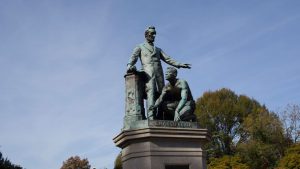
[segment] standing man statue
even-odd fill
[[[177,70],[173,67],[168,67],[166,72],[165,77],[169,82],[163,89],[161,94],[154,104],[148,109],[152,110],[162,105],[163,113],[164,111],[164,120],[185,121],[196,121],[196,117],[194,114],[195,106],[195,102],[193,99],[193,97],[187,82],[186,81],[181,79],[177,79]]]
[[[174,60],[160,49],[154,45],[155,38],[156,34],[155,26],[151,26],[146,29],[145,33],[145,37],[146,41],[144,43],[137,45],[133,52],[127,65],[127,72],[131,72],[135,70],[135,65],[139,57],[142,65],[142,69],[145,75],[145,89],[147,100],[148,119],[152,120],[154,119],[155,109],[149,110],[148,108],[154,105],[156,95],[160,94],[164,85],[163,68],[162,70],[161,60],[175,67],[180,68],[191,68],[189,64],[183,64],[178,62]]]

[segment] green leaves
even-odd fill
[[[257,106],[257,101],[251,99],[245,96],[238,96],[232,91],[228,89],[223,88],[214,92],[209,91],[204,93],[197,101],[196,111],[195,112],[198,118],[200,125],[207,128],[212,132],[213,136],[212,146],[215,151],[212,155],[216,157],[226,154],[227,155],[232,155],[234,152],[235,145],[241,138],[242,140],[245,135],[241,129],[241,125],[246,117],[251,113],[252,113]]]
[[[8,161],[8,159],[3,157],[1,151],[0,154],[0,169],[21,169],[23,168],[19,166],[11,163],[9,159]]]
[[[226,155],[220,158],[212,158],[210,164],[208,166],[209,169],[250,169],[250,167],[243,163],[240,157],[238,156],[228,156]]]
[[[299,143],[292,146],[288,149],[287,150],[286,155],[280,160],[279,165],[277,169],[296,169],[300,168],[300,143]]]
[[[230,159],[228,163],[231,163],[233,158],[237,156],[241,162],[252,168],[258,169],[271,168],[275,166],[277,161],[283,154],[286,147],[282,124],[280,120],[276,114],[269,111],[266,107],[255,100],[244,95],[238,95],[228,89],[224,88],[213,92],[212,91],[206,92],[197,100],[195,113],[201,126],[209,129],[212,135],[212,139],[210,143],[206,145],[209,157],[210,165],[211,167],[216,159],[214,158],[220,158],[220,164],[226,160],[228,164],[227,156]],[[234,167],[230,164],[231,168],[235,168]],[[221,168],[225,167],[217,166]]]
[[[239,144],[237,148],[237,153],[241,158],[243,162],[252,168],[259,169],[274,168],[276,164],[276,163],[280,156],[280,152],[278,148],[277,148],[275,144],[267,144],[262,142],[258,140],[250,140],[250,141],[243,143]]]

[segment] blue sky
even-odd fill
[[[115,0],[71,0],[0,0],[0,147],[0,151],[12,161],[28,169],[52,169],[59,168],[64,160],[75,155],[88,158],[92,166],[98,168],[112,168],[115,158],[120,150],[113,145],[112,138],[117,135],[122,127],[124,112],[124,74],[128,60],[134,47],[145,40],[143,34],[146,27],[150,25],[156,26],[157,32],[156,44],[176,60],[192,64],[192,70],[180,69],[178,76],[187,80],[195,98],[200,97],[204,91],[219,89],[223,87],[229,88],[239,94],[245,94],[256,99],[273,111],[280,111],[289,103],[300,104],[300,1],[296,0],[283,1],[279,0],[229,0],[192,0],[188,1],[178,0],[153,1]]]

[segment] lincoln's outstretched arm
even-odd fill
[[[186,68],[190,69],[191,67],[191,65],[190,64],[186,64],[180,63],[176,61],[169,56],[162,50],[160,50],[161,58],[163,61],[177,68]]]

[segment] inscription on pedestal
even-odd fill
[[[149,127],[165,127],[182,128],[198,128],[199,126],[199,124],[195,122],[185,122],[181,121],[177,122],[173,121],[155,120],[151,121],[149,121]]]

